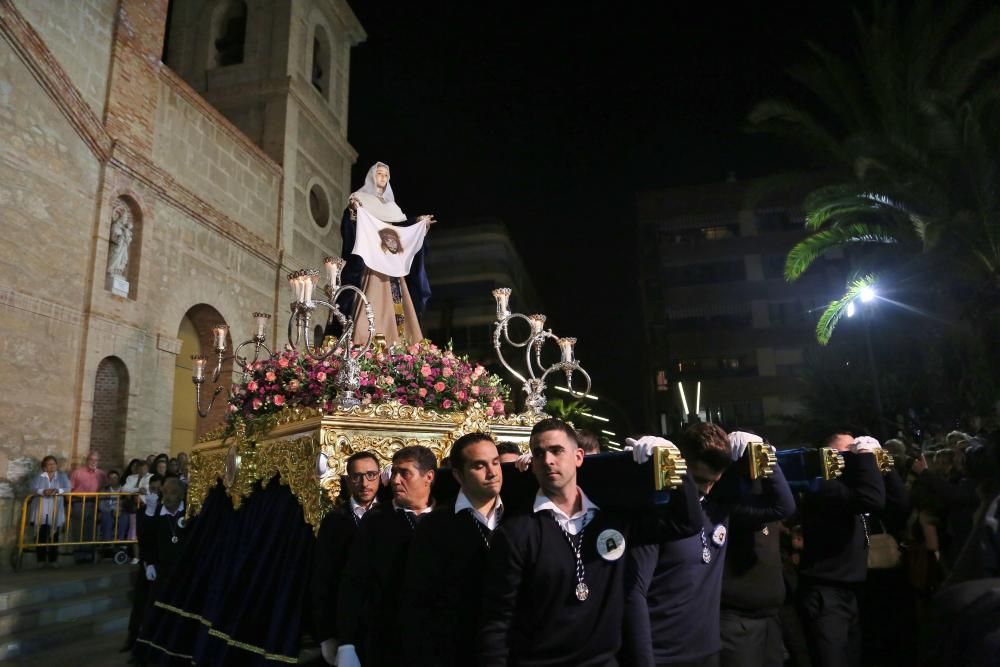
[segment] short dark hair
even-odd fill
[[[697,423],[689,426],[680,433],[675,444],[680,450],[685,459],[701,462],[716,471],[724,471],[732,462],[731,447],[726,432],[716,424],[710,423]]]
[[[107,472],[107,477],[109,477],[112,475],[114,475],[120,478],[121,478],[121,475],[118,470],[114,469],[111,470]]]
[[[165,477],[154,473],[154,475],[153,473],[148,481],[148,484],[152,484],[153,482],[157,482],[162,483]]]
[[[561,431],[571,440],[575,446],[579,446],[579,442],[575,430],[563,420],[556,418],[546,418],[536,423],[532,429],[529,440],[529,447],[533,449],[537,443],[541,434],[550,431]]]
[[[850,429],[844,428],[840,428],[835,430],[828,435],[823,444],[824,447],[829,447],[836,438],[841,435],[846,435],[851,437],[855,437],[854,432]]]
[[[519,455],[522,453],[520,447],[515,443],[508,441],[498,442],[497,445],[498,452],[500,455],[507,454],[514,454]]]
[[[464,435],[457,439],[450,449],[449,460],[451,468],[455,470],[462,471],[465,460],[463,452],[467,447],[480,442],[487,441],[495,444],[494,439],[490,435],[480,432],[472,432]]]
[[[43,469],[49,460],[55,461],[58,466],[58,461],[56,457],[53,455],[46,455],[41,461],[40,465]]]
[[[437,460],[433,452],[427,447],[420,445],[410,445],[402,448],[395,453],[392,458],[392,463],[395,464],[406,461],[414,461],[422,473],[435,470],[437,466]]]
[[[597,453],[601,452],[600,440],[596,433],[588,429],[577,429],[576,433],[579,446],[586,454]]]
[[[348,457],[345,463],[345,472],[350,473],[352,464],[363,459],[370,459],[374,461],[378,469],[382,469],[382,465],[378,457],[373,452],[367,451],[361,451],[355,453]]]

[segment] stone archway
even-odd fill
[[[115,469],[121,470],[124,460],[129,391],[129,374],[125,363],[117,357],[109,356],[101,360],[98,365],[95,378],[90,441],[90,451],[97,451],[100,455],[100,466],[106,470]]]
[[[178,329],[178,337],[181,341],[181,349],[176,359],[172,421],[171,455],[175,455],[182,451],[189,451],[203,434],[223,424],[226,414],[228,390],[232,381],[232,359],[224,360],[217,384],[226,388],[218,397],[207,417],[201,418],[196,411],[194,386],[191,380],[192,367],[191,356],[197,354],[205,355],[209,360],[206,370],[206,380],[202,388],[202,408],[206,408],[216,385],[211,382],[216,363],[216,357],[213,350],[213,326],[227,323],[218,310],[208,304],[198,304],[189,309],[182,319]],[[227,336],[228,354],[232,353],[231,337]]]

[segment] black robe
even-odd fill
[[[426,519],[430,514],[405,516],[403,511],[395,509],[390,503],[378,506],[365,514],[350,549],[338,594],[337,619],[337,638],[340,645],[353,644],[364,667],[398,667],[402,651],[400,608],[405,577],[406,564],[415,530],[410,520],[418,524]]]
[[[348,503],[335,508],[324,517],[317,537],[310,579],[310,596],[312,624],[314,636],[318,642],[337,637],[337,609],[341,578],[347,561],[349,550],[357,531],[360,522]]]

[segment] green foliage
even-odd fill
[[[757,105],[748,116],[752,129],[790,138],[832,174],[828,183],[807,194],[804,203],[809,236],[790,251],[785,268],[786,280],[795,281],[820,257],[834,248],[845,249],[857,275],[893,275],[939,295],[939,300],[958,304],[959,316],[983,332],[997,316],[1000,290],[1000,65],[1000,6],[963,1],[944,3],[920,0],[912,4],[876,3],[869,15],[855,14],[856,33],[851,57],[845,58],[811,44],[812,58],[789,73],[815,100],[808,108],[782,100],[766,100]],[[816,328],[819,341],[827,342],[857,285],[851,281],[843,297],[829,306]]]

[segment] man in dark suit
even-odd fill
[[[403,642],[407,649],[399,664],[417,667],[456,667],[475,663],[475,639],[481,613],[481,596],[487,558],[494,532],[502,520],[504,508],[500,495],[502,476],[498,448],[490,436],[482,433],[472,433],[460,437],[452,446],[449,459],[451,471],[461,488],[452,507],[445,511],[431,513],[419,526],[414,536],[404,582],[402,617],[407,619],[403,627]]]
[[[401,640],[402,626],[399,613],[407,558],[413,535],[418,525],[432,510],[431,492],[437,462],[432,451],[424,446],[409,446],[401,449],[393,456],[390,481],[392,501],[378,506],[366,514],[351,545],[338,596],[336,637],[341,643],[337,651],[337,664],[341,667],[394,667],[400,664],[402,651]]]
[[[350,497],[348,502],[336,507],[325,516],[319,530],[311,575],[310,593],[312,608],[312,617],[316,638],[320,642],[322,658],[330,665],[334,664],[337,648],[337,609],[340,580],[347,560],[349,549],[363,516],[374,506],[379,485],[380,468],[378,459],[373,453],[365,451],[352,454],[346,461],[346,482]]]

